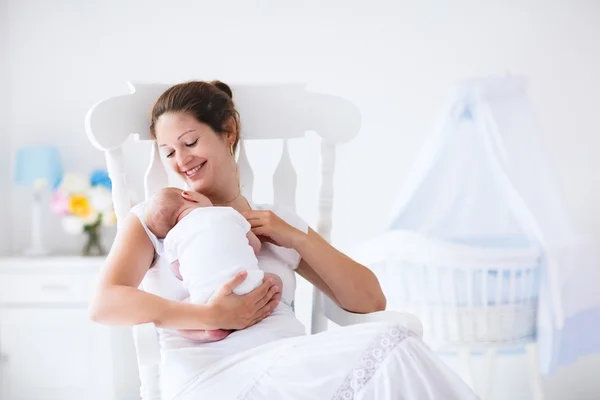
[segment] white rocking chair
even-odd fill
[[[287,143],[288,139],[304,137],[306,131],[316,131],[322,139],[321,152],[321,184],[319,198],[319,217],[316,231],[329,241],[332,223],[333,185],[336,145],[356,137],[360,126],[360,114],[357,108],[348,101],[334,96],[308,92],[302,84],[281,84],[277,85],[233,85],[234,101],[241,116],[243,141],[255,139],[278,139],[284,142],[282,157],[273,176],[274,203],[295,209],[296,187],[297,174],[289,158]],[[98,103],[90,109],[86,117],[86,129],[89,139],[95,147],[105,152],[108,170],[113,186],[112,193],[117,220],[121,221],[128,212],[131,205],[124,166],[123,144],[133,135],[139,140],[149,140],[150,112],[155,100],[171,85],[159,84],[130,84],[131,94],[112,97]],[[331,300],[313,288],[312,320],[311,331],[317,333],[327,329],[327,319],[341,326],[376,321],[392,321],[402,324],[417,335],[422,336],[422,325],[418,318],[410,314],[387,311],[364,314],[351,313],[340,308]],[[133,336],[136,349],[141,385],[141,396],[143,400],[160,400],[160,352],[157,332],[154,324],[143,324],[133,327]],[[144,181],[146,198],[157,190],[168,185],[168,178],[155,143]],[[252,193],[253,175],[242,143],[238,157],[242,186],[247,197]]]

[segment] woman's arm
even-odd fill
[[[385,310],[386,304],[386,299],[383,293],[378,280],[372,271],[353,260],[333,247],[318,234],[309,228],[307,234],[297,235],[293,247],[301,255],[302,259],[297,271],[302,276],[327,295],[341,307],[349,311],[359,313],[366,313]]]
[[[157,326],[185,328],[191,320],[208,321],[210,317],[206,307],[200,307],[189,304],[182,304],[139,290],[138,287],[150,266],[154,255],[154,248],[137,217],[133,215],[128,215],[117,235],[97,282],[96,289],[90,307],[90,315],[93,320],[100,323],[114,325],[132,325],[149,322],[154,322]],[[209,329],[212,325],[208,322],[203,326],[187,326],[188,328]]]
[[[278,289],[268,279],[261,286],[246,296],[234,296],[232,290],[245,279],[245,273],[239,274],[220,289],[206,305],[189,304],[173,301],[139,290],[138,287],[149,268],[154,254],[154,248],[140,222],[135,215],[130,214],[126,218],[119,230],[102,271],[98,279],[96,289],[90,307],[91,318],[98,323],[117,325],[132,325],[149,322],[154,322],[157,326],[181,329],[242,329],[263,319],[276,305],[271,299]]]
[[[259,210],[253,210],[243,214],[251,224],[253,233],[279,246],[296,249],[302,258],[297,272],[308,280],[343,308],[349,311],[359,313],[366,313],[384,310],[386,306],[386,300],[376,277],[369,269],[351,259],[337,250],[309,227],[307,234],[290,225],[271,211]]]

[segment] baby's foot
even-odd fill
[[[179,260],[174,260],[170,265],[171,269],[173,273],[179,280],[183,280],[181,275],[180,272],[180,265]]]
[[[189,340],[200,343],[207,343],[214,342],[222,340],[231,334],[233,332],[230,330],[177,330],[177,333],[182,337]]]

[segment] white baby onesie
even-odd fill
[[[201,207],[193,210],[171,229],[164,240],[164,247],[167,259],[171,262],[179,259],[179,270],[184,286],[190,294],[190,301],[195,304],[204,304],[216,290],[242,270],[246,270],[248,275],[244,282],[234,289],[234,293],[240,295],[246,294],[262,284],[264,272],[259,269],[257,259],[246,235],[252,227],[241,214],[231,207]]]

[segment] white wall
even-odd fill
[[[10,66],[13,73],[12,113],[8,124],[13,147],[32,142],[51,142],[60,145],[67,168],[89,169],[103,164],[103,157],[87,142],[83,129],[83,115],[96,100],[126,90],[125,79],[174,82],[194,78],[219,78],[226,81],[304,81],[313,83],[312,88],[346,96],[359,105],[365,117],[360,137],[342,150],[338,165],[338,196],[335,241],[347,246],[380,230],[385,216],[397,187],[456,79],[502,72],[524,73],[531,77],[531,96],[546,134],[545,143],[567,208],[580,227],[600,239],[599,188],[594,153],[600,142],[600,121],[594,116],[600,93],[599,7],[597,2],[572,2],[559,4],[487,5],[480,2],[455,2],[453,6],[430,1],[407,5],[397,2],[329,1],[327,8],[315,2],[278,2],[262,9],[242,1],[234,7],[230,3],[178,1],[165,8],[164,2],[136,2],[63,0],[59,3],[29,0],[10,0]],[[13,223],[28,221],[28,204],[17,190],[13,198]],[[13,249],[24,247],[30,231],[23,229],[14,238]],[[55,247],[70,241],[60,230],[51,230]],[[356,208],[376,198],[376,211],[357,213]]]
[[[8,8],[6,2],[0,1],[0,144],[0,240],[0,254],[7,252],[10,247],[10,243],[8,241],[10,236],[8,227],[10,222],[9,217],[10,199],[9,195],[10,165],[10,151],[11,147],[10,142],[11,134],[9,128],[10,105],[9,84],[8,33]]]
[[[530,75],[530,95],[545,133],[544,142],[567,210],[582,230],[593,235],[600,246],[600,158],[595,155],[600,145],[600,119],[596,118],[600,93],[600,3],[593,1],[551,2],[521,2],[517,5],[477,1],[435,2],[370,1],[236,2],[182,1],[77,1],[9,0],[9,11],[11,91],[11,113],[7,124],[13,150],[20,145],[37,142],[55,143],[61,147],[67,169],[89,169],[103,165],[103,157],[87,142],[83,127],[84,114],[95,101],[126,90],[124,80],[175,82],[192,78],[244,82],[303,81],[312,83],[312,88],[342,95],[354,101],[363,113],[363,127],[359,137],[340,151],[337,167],[337,194],[334,239],[337,244],[347,248],[381,230],[397,189],[456,79],[507,72]],[[29,230],[16,228],[28,222],[28,204],[20,190],[13,190],[10,212],[15,233],[11,247],[14,251],[26,246]],[[54,217],[48,216],[47,236],[54,247],[72,251],[79,247],[56,226]],[[571,377],[592,388],[592,371],[574,372]],[[305,194],[311,190],[304,179]]]

